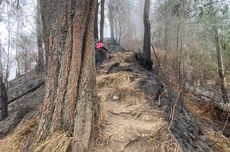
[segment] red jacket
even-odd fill
[[[99,42],[98,44],[97,42],[96,48],[98,49],[102,49],[104,46],[105,45],[101,42]]]

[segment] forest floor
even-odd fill
[[[208,105],[204,108],[201,104],[187,97],[187,99],[184,107],[178,97],[179,92],[175,93],[167,87],[162,78],[152,72],[147,71],[137,63],[134,52],[118,52],[112,54],[110,62],[103,65],[97,74],[97,96],[96,100],[98,105],[96,108],[98,120],[95,126],[96,130],[93,133],[93,140],[91,148],[92,151],[101,152],[172,152],[180,151],[189,152],[208,152],[221,151],[225,152],[229,151],[228,125],[225,125],[225,120],[217,120],[209,114],[215,111],[210,111]],[[20,104],[27,108],[29,104],[32,110],[23,115],[12,128],[3,134],[1,131],[0,147],[0,151],[9,152],[14,152],[18,151],[23,152],[30,151],[43,152],[58,152],[68,150],[67,146],[72,139],[65,132],[59,132],[44,142],[39,145],[35,145],[32,149],[25,146],[32,142],[34,138],[34,134],[38,123],[38,108],[43,98],[44,90],[43,79],[35,74],[27,84],[29,85],[24,85],[20,79],[14,80],[12,84],[20,84],[16,90],[20,90],[17,96],[12,89],[11,95],[15,97],[18,96],[17,102],[11,103],[10,108]],[[0,128],[14,116],[10,113],[10,117],[4,122],[0,123]],[[26,94],[21,99],[20,94]],[[227,126],[222,133],[223,126]],[[28,89],[18,89],[23,87]],[[32,90],[29,94],[27,90]],[[12,111],[21,111],[16,109]]]
[[[215,106],[213,103],[209,102],[202,102],[198,101],[193,98],[190,97],[193,95],[189,95],[186,99],[185,105],[190,112],[197,118],[202,126],[202,127],[206,132],[209,138],[213,143],[213,146],[220,152],[229,152],[230,150],[230,127],[229,118],[230,114]]]

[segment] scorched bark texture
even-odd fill
[[[37,142],[46,139],[48,136],[57,131],[66,131],[77,140],[79,138],[84,149],[88,147],[91,133],[94,113],[93,108],[94,97],[96,78],[95,80],[94,51],[94,20],[95,16],[96,0],[41,0],[41,10],[43,25],[43,31],[45,47],[48,54],[48,71],[46,81],[46,93],[42,108],[41,116],[37,136]]]

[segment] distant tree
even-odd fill
[[[220,40],[218,30],[214,24],[213,28],[213,32],[215,41],[217,56],[218,70],[220,81],[221,87],[222,99],[224,103],[229,103],[228,95],[226,85],[226,80],[224,70],[223,59],[220,46]]]
[[[16,53],[15,51],[16,55],[16,61],[17,65],[16,72],[16,76],[17,76],[21,75],[20,66],[19,55],[18,57],[19,53],[19,49],[18,46],[19,34],[20,36],[19,32],[20,28],[19,30],[20,26],[21,15],[20,11],[21,12],[17,6],[17,13],[16,11],[17,16],[16,14],[17,18],[16,20],[17,24],[17,25],[16,29],[17,27],[16,32],[16,38],[15,42],[16,40],[15,45],[16,45],[15,49]]]
[[[41,0],[41,11],[43,27],[44,42],[48,52],[49,52],[48,67],[48,71],[46,81],[46,91],[45,98],[43,102],[42,111],[38,128],[37,138],[37,142],[44,140],[55,132],[58,131],[65,131],[77,140],[80,145],[70,149],[73,151],[86,151],[89,145],[89,143],[93,126],[93,122],[94,110],[93,111],[96,78],[95,74],[94,49],[94,22],[96,6],[96,0],[59,0],[58,2],[51,0]]]
[[[0,97],[1,113],[0,120],[1,120],[5,119],[8,115],[8,97],[7,93],[8,87],[9,69],[10,61],[10,54],[11,36],[11,28],[9,19],[10,17],[10,4],[7,4],[7,16],[8,34],[8,40],[7,51],[5,52],[0,40]],[[3,59],[3,51],[6,55],[5,54],[4,58],[6,58],[4,62]],[[5,70],[3,67],[3,63],[5,62]]]
[[[5,78],[4,80],[4,74],[2,62],[2,50],[3,52],[1,42],[0,40],[0,99],[1,111],[0,120],[1,120],[5,119],[8,115],[8,100],[7,89],[8,83],[7,85],[8,78]],[[8,70],[7,68],[6,70]]]
[[[40,9],[40,0],[37,0],[37,9],[36,20],[37,36],[37,41],[38,53],[38,57],[36,69],[39,73],[43,73],[45,69],[45,63],[43,44],[42,26],[41,14]]]
[[[99,9],[99,5],[98,0],[96,0],[96,11],[95,16],[94,29],[94,38],[95,40],[99,40],[98,29],[98,17]]]
[[[104,20],[105,16],[104,18],[105,14],[104,16],[105,8],[105,0],[101,0],[101,5],[100,3],[101,9],[101,14],[100,29],[100,40],[103,41],[104,41]]]
[[[18,64],[20,65],[19,69],[21,74],[25,74],[25,79],[26,77],[28,72],[35,69],[33,68],[36,68],[37,62],[37,52],[32,49],[34,47],[34,43],[35,45],[37,44],[33,42],[33,38],[35,38],[31,36],[31,37],[24,35],[20,35],[20,36],[18,40],[19,55],[18,53],[17,57],[19,61]]]
[[[116,41],[115,40],[114,31],[114,14],[115,12],[113,0],[109,0],[109,5],[108,3],[109,11],[109,16],[110,30],[110,35],[111,33],[110,37],[112,42]]]

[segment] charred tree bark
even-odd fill
[[[45,59],[44,64],[45,73],[47,76],[48,70],[49,54],[49,44],[48,46],[49,36],[51,34],[47,33],[48,31],[48,29],[49,27],[44,26],[43,22],[45,21],[45,15],[43,15],[43,11],[44,12],[46,11],[44,6],[47,4],[42,0],[39,0],[40,8],[40,13],[42,28],[41,26],[42,32],[42,38],[44,46],[44,61]]]
[[[8,115],[8,102],[7,89],[5,83],[4,84],[3,79],[1,76],[0,81],[0,90],[1,88],[0,92],[0,96],[1,110],[1,115],[0,120],[1,120],[5,119]]]
[[[216,26],[213,26],[213,29],[215,41],[216,50],[217,54],[217,58],[218,70],[221,86],[222,99],[224,103],[229,103],[229,97],[228,99],[227,89],[225,84],[226,82],[224,74],[224,69],[223,60],[221,52],[220,43],[218,30]]]
[[[144,36],[143,53],[143,63],[142,63],[145,68],[150,71],[152,70],[152,67],[153,63],[151,57],[151,33],[150,35],[151,29],[149,17],[150,9],[150,0],[145,0],[144,11],[144,17],[143,15],[144,23]]]
[[[44,54],[43,43],[42,28],[42,22],[41,18],[40,5],[40,0],[37,0],[37,13],[36,20],[37,36],[37,40],[38,54],[38,58],[36,70],[40,73],[43,73],[45,71]]]
[[[105,0],[101,0],[101,15],[100,28],[100,40],[103,41],[104,41],[104,12]]]
[[[45,34],[45,44],[48,49],[49,54],[48,67],[48,71],[46,81],[46,91],[45,98],[43,102],[41,118],[40,119],[36,141],[39,142],[45,139],[50,135],[57,131],[67,131],[75,140],[80,142],[80,145],[76,151],[85,151],[88,147],[91,135],[93,124],[93,118],[94,112],[93,108],[95,88],[96,80],[94,56],[95,56],[94,45],[94,23],[96,4],[96,0],[61,0],[57,1],[51,0],[41,0],[42,4],[42,8],[43,30]]]
[[[7,89],[6,85],[3,81],[3,74],[2,59],[2,52],[1,41],[0,44],[0,97],[1,113],[0,120],[1,120],[5,119],[8,115],[8,100]]]

